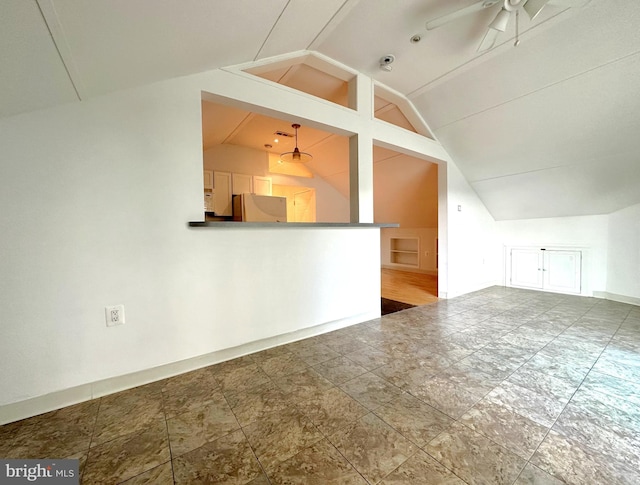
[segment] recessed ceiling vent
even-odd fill
[[[274,135],[281,137],[288,137],[292,138],[296,135],[293,134],[281,131],[277,131],[273,133],[275,134]]]

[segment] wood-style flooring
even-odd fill
[[[431,303],[437,301],[437,276],[433,275],[382,268],[381,271],[381,296],[393,300],[416,305],[421,305]]]

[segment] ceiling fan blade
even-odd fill
[[[550,0],[528,0],[523,7],[526,12],[531,20],[534,20],[543,9]]]
[[[494,46],[500,31],[492,28],[489,28],[486,33],[482,41],[477,50],[477,52],[481,52],[486,51],[490,49]]]
[[[483,0],[469,6],[445,15],[426,23],[426,29],[431,30],[435,29],[453,21],[468,15],[496,5],[501,0]]]

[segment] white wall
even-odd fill
[[[606,289],[609,294],[634,298],[636,304],[640,303],[640,254],[640,204],[623,209],[609,215],[607,274],[607,284]]]
[[[234,356],[233,348],[252,346],[311,328],[334,328],[374,318],[380,315],[379,257],[381,240],[377,228],[188,228],[189,220],[202,220],[202,180],[201,99],[226,100],[271,116],[276,112],[319,128],[332,127],[341,135],[360,133],[370,147],[376,139],[390,147],[403,146],[412,154],[439,157],[443,149],[432,141],[370,118],[372,113],[355,112],[269,82],[222,69],[172,80],[36,112],[0,119],[0,143],[4,156],[0,171],[0,253],[0,304],[3,308],[0,347],[0,423],[113,391],[119,385],[133,386],[164,375],[158,369],[188,370],[189,365],[206,365],[205,356]],[[372,213],[372,170],[363,157],[360,205]],[[105,324],[104,306],[124,304],[127,324],[109,328]],[[372,92],[371,79],[358,78]]]
[[[583,252],[583,265],[582,270],[583,294],[591,295],[595,292],[604,291],[607,285],[607,255],[609,251],[607,242],[608,216],[604,215],[500,221],[495,224],[503,247],[502,276],[502,285],[507,281],[505,274],[508,266],[507,255],[505,251],[514,246],[549,248],[580,248]]]
[[[267,152],[248,147],[229,144],[214,145],[213,147],[203,152],[203,165],[205,170],[218,171],[223,171],[243,174],[265,176],[269,175],[268,170],[268,154]]]
[[[203,86],[212,87],[210,75],[198,75],[0,120],[0,141],[4,159],[0,167],[0,253],[0,303],[3,307],[0,346],[0,406],[116,376],[132,373],[302,328],[329,323],[362,321],[379,315],[379,229],[294,229],[260,230],[188,229],[188,220],[202,220],[202,160],[200,93]],[[121,327],[105,327],[104,306],[124,303],[127,323]]]
[[[445,199],[439,195],[439,246],[440,260],[438,274],[438,289],[440,296],[450,298],[499,283],[500,254],[495,221],[482,202],[453,162],[449,161],[446,166],[439,165],[439,194],[446,193]]]
[[[437,228],[438,194],[438,185],[437,164],[404,155],[400,155],[374,163],[374,221],[379,222],[390,222],[399,223],[402,228]]]

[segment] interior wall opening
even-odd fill
[[[389,222],[399,223],[399,228],[381,228],[381,295],[383,299],[383,313],[387,304],[392,311],[397,305],[392,302],[399,302],[405,305],[420,305],[436,301],[438,293],[437,243],[438,237],[438,165],[433,163],[378,146],[374,146],[374,221],[378,223]]]
[[[286,211],[285,219],[277,222],[350,222],[349,185],[349,138],[314,127],[302,125],[296,129],[293,122],[256,113],[236,107],[203,100],[202,107],[203,173],[204,187],[204,209],[206,222],[240,220],[251,222],[249,212],[234,207],[236,196],[243,194],[285,199]],[[311,154],[313,158],[305,163],[285,162],[281,154],[294,151],[296,147],[302,152]]]

